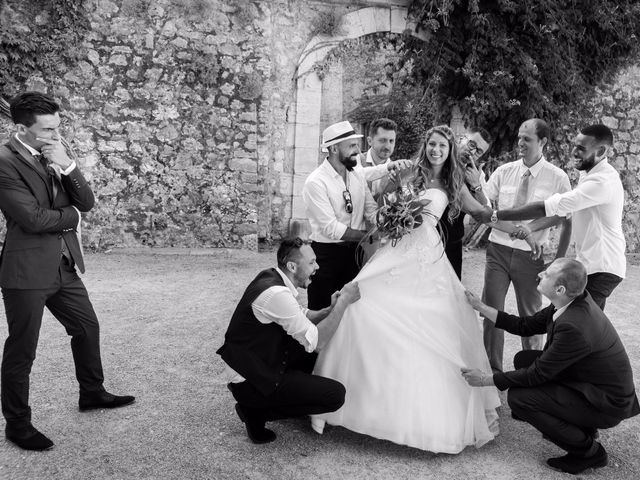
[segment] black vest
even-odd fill
[[[226,334],[224,344],[216,351],[228,365],[259,390],[265,396],[271,394],[277,387],[293,354],[299,352],[301,345],[290,336],[286,332],[280,325],[273,323],[264,324],[257,320],[253,313],[251,305],[256,298],[267,289],[274,286],[285,286],[284,281],[278,272],[274,268],[261,271],[247,288],[233,314]]]

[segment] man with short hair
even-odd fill
[[[78,277],[75,266],[84,274],[84,262],[77,232],[81,212],[88,212],[94,205],[94,194],[65,145],[59,131],[60,123],[59,106],[51,96],[38,92],[25,92],[10,100],[10,113],[18,131],[0,150],[0,207],[6,219],[7,232],[0,260],[0,280],[8,325],[8,336],[5,342],[1,371],[1,389],[2,411],[7,423],[5,432],[8,440],[26,450],[45,450],[53,447],[53,442],[32,425],[29,401],[29,376],[36,352],[43,312],[45,306],[64,327],[70,336],[76,376],[80,386],[79,407],[80,411],[125,406],[135,401],[133,396],[118,396],[107,392],[103,385],[103,371],[101,363],[98,320],[82,280]]]
[[[323,133],[321,147],[328,149],[328,157],[306,179],[302,193],[311,230],[312,247],[317,257],[319,270],[308,290],[308,307],[316,311],[330,305],[332,295],[355,277],[359,270],[357,246],[367,233],[366,221],[373,223],[377,205],[371,194],[362,168],[356,168],[360,154],[359,141],[362,135],[356,133],[349,121],[342,121],[327,127]]]
[[[486,205],[487,200],[483,193],[483,185],[487,183],[482,176],[477,164],[481,157],[486,154],[490,147],[492,139],[489,133],[484,128],[474,127],[465,134],[459,142],[458,157],[464,169],[466,183],[472,196],[482,205]],[[449,207],[446,208],[440,219],[440,223],[445,241],[445,252],[459,279],[461,279],[462,269],[462,257],[464,230],[464,211],[451,221],[448,215]]]
[[[400,170],[404,170],[411,167],[411,161],[403,159],[392,161],[391,156],[395,150],[397,130],[397,123],[387,118],[379,118],[370,123],[368,132],[367,141],[369,148],[363,159],[362,164],[367,181],[374,199],[379,203],[380,197],[387,187],[392,176],[390,175]],[[387,168],[380,168],[384,165]]]
[[[553,468],[573,474],[607,465],[608,457],[604,448],[596,439],[598,435],[597,429],[611,428],[624,420],[640,413],[640,408],[635,390],[632,370],[627,353],[613,325],[585,290],[587,275],[585,267],[577,260],[562,258],[554,261],[539,277],[538,291],[551,301],[551,305],[531,316],[521,317],[510,315],[484,304],[470,292],[466,292],[469,304],[497,327],[519,336],[547,333],[547,341],[542,351],[533,350],[521,351],[514,358],[514,371],[489,374],[475,369],[462,368],[462,374],[470,385],[478,387],[495,385],[500,390],[509,389],[507,397],[514,419],[526,421],[540,431],[544,437],[569,453],[565,456],[547,459],[547,464]]]
[[[501,209],[545,199],[556,193],[563,193],[571,190],[567,173],[545,160],[544,150],[550,136],[549,126],[541,119],[534,118],[524,121],[518,130],[518,146],[520,159],[500,166],[491,175],[485,189],[485,195]],[[508,233],[493,229],[490,235],[486,255],[483,301],[494,308],[503,309],[506,295],[511,283],[513,284],[519,315],[524,316],[531,315],[540,309],[543,300],[536,288],[536,277],[544,268],[544,260],[539,252],[532,252],[529,244],[523,240],[511,238]],[[484,321],[484,343],[493,371],[503,371],[504,331],[495,328],[491,322]],[[555,258],[563,257],[568,246],[571,229],[570,221],[562,218],[562,229]],[[550,226],[560,223],[558,219],[547,219],[541,230],[532,234],[536,243],[543,246],[547,242]],[[527,349],[538,349],[542,348],[543,336],[539,335],[531,338],[522,337],[522,348]]]
[[[277,253],[277,267],[261,271],[247,288],[231,318],[223,346],[217,352],[227,364],[228,387],[237,401],[236,412],[246,428],[249,438],[255,443],[267,443],[276,439],[275,433],[265,427],[266,421],[336,411],[344,402],[345,388],[335,380],[311,374],[316,358],[308,353],[322,349],[332,337],[347,306],[360,298],[357,284],[349,283],[332,296],[330,306],[317,312],[304,308],[297,302],[297,288],[308,288],[318,267],[313,249],[299,238],[282,240]]]
[[[626,275],[625,239],[622,227],[622,219],[624,203],[624,189],[618,173],[608,162],[608,154],[613,143],[613,135],[610,129],[604,125],[597,124],[584,127],[573,140],[572,154],[574,161],[574,166],[580,173],[578,184],[573,190],[539,199],[519,208],[502,208],[493,213],[496,219],[507,220],[539,219],[521,227],[519,237],[538,231],[549,219],[571,217],[577,258],[586,266],[588,276],[587,289],[597,305],[604,309],[608,297]],[[482,220],[486,222],[491,212],[486,211]]]
[[[368,132],[367,141],[370,148],[362,159],[363,173],[374,199],[380,207],[382,200],[382,195],[388,188],[392,188],[391,182],[395,180],[398,173],[412,167],[412,161],[404,159],[393,160],[390,158],[395,150],[397,126],[396,122],[387,118],[380,118],[371,122]],[[361,243],[363,265],[380,247],[380,240],[371,236],[365,242]]]

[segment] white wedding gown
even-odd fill
[[[444,253],[440,237],[435,227],[448,202],[446,194],[439,189],[428,189],[422,196],[432,201],[426,206],[423,224],[405,236],[393,247],[390,242],[379,249],[355,279],[359,284],[361,298],[347,309],[333,338],[320,353],[313,373],[338,380],[346,387],[346,403],[336,412],[312,416],[312,428],[322,434],[325,423],[342,426],[356,432],[433,452],[457,453],[470,445],[479,447],[492,440],[498,433],[497,408],[500,404],[498,393],[494,387],[470,387],[459,371],[462,367],[477,368],[489,373],[491,369],[484,349],[480,321],[466,300],[463,287]]]

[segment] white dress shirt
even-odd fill
[[[365,219],[373,223],[377,206],[368,187],[363,168],[355,168],[347,173],[346,185],[342,177],[333,167],[328,160],[324,160],[322,164],[308,176],[303,187],[302,194],[311,228],[310,239],[317,242],[328,243],[336,243],[343,242],[342,238],[348,227],[357,230],[366,230]],[[342,195],[346,189],[350,192],[353,208],[352,214],[345,211],[346,203]]]
[[[486,197],[491,201],[497,202],[497,210],[509,209],[513,207],[522,177],[527,168],[520,158],[519,160],[502,165],[495,170],[489,179],[484,189]],[[527,203],[545,200],[553,194],[568,192],[571,188],[568,176],[563,170],[551,164],[542,156],[539,161],[529,168],[531,175],[529,182]],[[495,243],[525,251],[531,251],[530,247],[525,240],[515,239],[510,238],[509,234],[493,228],[488,240]],[[549,228],[532,233],[538,244],[543,245],[547,242],[549,234]],[[523,224],[530,223],[530,221],[518,221]]]
[[[573,302],[576,299],[572,300],[568,303],[562,307],[556,310],[553,314],[552,319],[554,323],[556,323],[555,322],[559,316],[563,314]]]
[[[370,189],[372,194],[375,198],[382,193],[383,190],[387,182],[383,182],[384,178],[389,175],[388,165],[391,161],[390,158],[380,164],[375,164],[372,157],[371,149],[369,149],[366,154],[365,161],[363,168],[365,178],[370,185]]]
[[[286,275],[279,268],[275,269],[282,278],[285,284],[284,286],[272,286],[263,291],[253,302],[251,306],[256,319],[263,324],[274,323],[278,324],[291,336],[303,346],[307,352],[312,352],[316,349],[318,341],[318,329],[306,316],[307,309],[302,307],[296,299],[298,292],[296,288]],[[244,378],[227,365],[225,372],[226,382],[238,383],[244,381]]]
[[[588,172],[581,171],[577,186],[571,192],[553,195],[545,201],[546,216],[572,216],[572,238],[575,243],[577,260],[584,264],[588,274],[600,272],[612,273],[624,279],[626,272],[626,260],[625,255],[626,243],[622,228],[622,220],[624,201],[624,190],[618,173],[605,157]]]

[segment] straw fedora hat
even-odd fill
[[[357,134],[350,123],[347,121],[342,121],[331,125],[324,130],[322,136],[322,142],[321,146],[323,149],[327,147],[349,139],[358,138],[362,138],[363,134]]]

